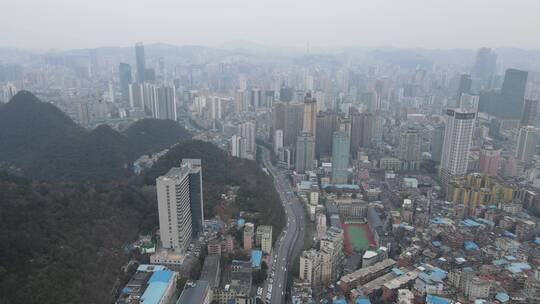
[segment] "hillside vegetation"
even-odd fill
[[[239,186],[238,196],[234,205],[235,211],[250,211],[258,214],[257,219],[259,224],[274,225],[273,233],[276,237],[285,225],[285,215],[281,205],[279,196],[274,187],[271,177],[262,171],[256,162],[233,157],[213,144],[196,140],[189,140],[173,148],[156,163],[151,169],[147,170],[141,178],[142,183],[148,185],[154,185],[157,177],[164,174],[173,166],[178,166],[183,158],[202,158],[205,212],[206,217],[212,216],[218,211],[222,193],[226,191],[228,186]]]
[[[183,140],[191,138],[191,134],[175,121],[149,119],[136,122],[122,133],[116,131],[105,125],[100,126],[90,132],[78,125],[54,105],[42,102],[28,91],[21,91],[8,103],[0,109],[0,161],[20,168],[25,175],[38,180],[57,181],[112,181],[126,178],[131,175],[130,165],[136,158],[145,153],[156,152]]]

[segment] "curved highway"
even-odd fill
[[[288,271],[292,268],[295,257],[299,254],[303,247],[305,232],[305,212],[301,204],[296,197],[290,184],[283,170],[277,168],[273,166],[270,160],[270,151],[261,146],[261,150],[263,153],[263,162],[269,173],[273,178],[276,189],[280,196],[287,218],[287,225],[277,241],[273,250],[271,275],[272,273],[272,286],[270,303],[275,304],[285,303],[285,299]]]

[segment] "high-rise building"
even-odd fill
[[[304,103],[291,103],[286,105],[284,115],[284,146],[290,146],[295,147],[296,143],[298,137],[301,133],[303,127],[304,111]]]
[[[501,150],[497,150],[490,146],[485,146],[480,150],[479,165],[479,169],[480,173],[483,173],[492,176],[497,176],[500,165],[501,155]]]
[[[121,93],[123,102],[128,102],[130,99],[129,85],[132,83],[132,78],[131,67],[129,64],[120,62],[119,67],[119,76]]]
[[[337,184],[343,184],[347,183],[348,179],[348,170],[350,154],[350,138],[345,132],[341,131],[337,131],[333,133],[332,156],[332,183]]]
[[[325,214],[321,212],[322,213],[317,213],[316,218],[316,227],[317,239],[322,239],[326,233],[327,229],[327,218]]]
[[[520,120],[524,106],[524,100],[528,74],[528,72],[515,69],[506,69],[505,75],[500,94],[496,101],[490,108],[489,114],[495,115],[497,118],[507,120]]]
[[[210,115],[212,120],[217,121],[221,120],[223,115],[222,100],[219,96],[211,96],[210,98],[209,96],[210,104]]]
[[[3,96],[3,100],[5,103],[9,102],[18,91],[14,83],[10,82],[7,83],[7,84],[3,86],[2,90]]]
[[[238,113],[244,112],[248,110],[247,94],[246,93],[244,90],[237,90],[235,94],[235,112]]]
[[[516,154],[515,155],[517,160],[524,161],[530,161],[536,153],[536,146],[538,139],[538,129],[532,126],[525,126],[520,128],[516,150]]]
[[[401,131],[399,146],[399,157],[402,162],[403,170],[419,170],[422,157],[421,150],[421,135],[418,129],[412,127],[408,127]]]
[[[340,274],[340,270],[342,265],[344,256],[343,249],[343,230],[336,227],[330,227],[327,231],[326,235],[320,240],[321,269],[321,280],[323,284],[328,284],[336,281]]]
[[[281,148],[282,150],[283,146],[283,130],[279,129],[275,131],[274,138],[274,147],[273,145],[275,155],[278,155]]]
[[[246,146],[247,158],[254,160],[256,155],[256,125],[255,121],[246,121],[238,124],[238,132],[240,136],[246,140]]]
[[[530,125],[539,127],[540,122],[540,117],[539,113],[540,109],[539,104],[539,100],[537,99],[528,99],[526,100],[525,101],[523,111],[521,119],[520,126],[526,126]]]
[[[252,109],[257,109],[264,106],[263,103],[264,100],[263,93],[265,93],[258,88],[252,88],[249,93],[249,104]]]
[[[496,66],[497,56],[490,48],[480,48],[477,53],[475,62],[474,66],[472,70],[472,75],[477,78],[481,79],[483,81],[487,81],[491,76],[495,74],[496,70]]]
[[[318,251],[314,249],[309,249],[311,250],[303,251],[300,257],[299,278],[304,281],[311,283],[312,287],[316,287],[320,285],[321,275],[321,257]]]
[[[275,91],[271,90],[266,90],[263,95],[262,106],[266,108],[271,108],[275,100]]]
[[[285,126],[285,114],[287,106],[287,104],[283,102],[274,102],[272,108],[272,134],[275,134],[276,129],[277,130],[284,130]]]
[[[149,83],[142,83],[141,86],[142,90],[143,104],[143,108],[146,115],[153,117],[155,117],[155,116],[157,112],[157,86],[154,85]]]
[[[303,128],[303,132],[308,132],[312,134],[312,135],[316,135],[316,121],[317,107],[317,103],[315,99],[311,97],[311,93],[307,93],[304,99],[304,111]]]
[[[442,124],[440,125],[435,126],[431,134],[430,143],[430,148],[432,159],[433,161],[437,162],[441,162],[443,144],[444,140],[445,127]]]
[[[350,119],[351,149],[351,155],[355,156],[360,148],[365,148],[369,146],[373,138],[374,132],[375,118],[373,114],[368,112],[364,113],[360,113],[354,110],[350,115]]]
[[[494,109],[500,98],[499,99],[499,94],[500,93],[495,90],[489,90],[485,91],[481,91],[479,95],[479,98],[478,111],[488,113],[494,115]]]
[[[459,104],[458,108],[460,108],[474,112],[478,112],[479,102],[479,96],[477,95],[472,95],[468,93],[462,93],[460,98],[459,100]]]
[[[315,149],[314,144],[315,146],[314,138],[312,134],[306,132],[302,132],[298,137],[296,145],[296,152],[295,165],[296,171],[302,173],[306,171],[311,171],[314,167],[314,157]]]
[[[259,225],[256,230],[256,242],[257,246],[259,246],[263,252],[268,254],[271,252],[272,246],[272,226],[264,225]]]
[[[177,119],[176,98],[176,89],[173,87],[164,85],[160,87],[150,83],[144,83],[142,84],[133,84],[129,86],[130,92],[130,105],[138,108],[141,103],[144,111],[147,115],[157,119],[166,119],[175,120]],[[138,97],[140,92],[140,98]]]
[[[247,144],[246,139],[236,134],[232,136],[231,141],[231,155],[235,157],[243,158],[248,159]]]
[[[180,167],[172,167],[168,173],[156,179],[156,184],[161,241],[164,249],[171,249],[178,252],[185,252],[189,245],[192,235],[198,233],[202,230],[203,217],[202,176],[200,160],[184,159]]]
[[[452,176],[457,176],[465,174],[467,171],[470,145],[471,146],[476,114],[473,112],[461,109],[448,109],[446,112],[446,126],[442,152],[441,169],[441,176],[445,182],[448,182]]]
[[[87,126],[90,124],[91,118],[89,107],[88,103],[84,102],[83,102],[78,105],[78,109],[79,123],[83,126]]]
[[[315,138],[316,136],[316,157],[320,158],[324,156],[330,156],[332,149],[332,138],[333,134],[338,128],[338,117],[336,112],[332,111],[328,111],[324,112],[319,112],[316,117],[316,128],[317,132]]]
[[[143,109],[143,98],[144,100],[143,93],[143,88],[142,84],[137,83],[133,83],[128,85],[129,93],[129,99],[130,107],[139,108],[139,109]]]
[[[188,179],[189,177],[189,185],[190,203],[192,226],[192,235],[197,236],[203,231],[204,215],[203,195],[202,178],[202,165],[200,159],[182,159],[182,167],[189,167]]]
[[[155,106],[156,111],[153,116],[158,119],[167,119],[176,121],[177,117],[176,100],[176,90],[174,87],[166,86],[160,86],[156,88],[157,99],[156,100],[156,108]]]
[[[456,101],[459,102],[461,99],[461,95],[465,93],[470,94],[471,92],[472,80],[470,75],[466,74],[461,74],[463,75],[460,75],[457,93],[456,97]],[[456,107],[459,107],[458,103],[457,105],[456,103]]]
[[[292,101],[294,96],[294,92],[292,88],[287,86],[284,82],[281,86],[280,91],[280,96],[279,100],[287,103]]]
[[[142,83],[145,81],[146,67],[145,59],[144,46],[142,42],[140,42],[135,45],[136,64],[137,70],[137,82]]]

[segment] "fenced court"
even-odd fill
[[[360,252],[367,249],[371,246],[376,246],[376,244],[372,234],[371,233],[368,225],[364,220],[358,219],[351,219],[344,221],[343,225],[344,233],[344,243],[345,251],[350,255],[353,251]]]

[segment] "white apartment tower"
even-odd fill
[[[311,250],[303,251],[300,257],[299,278],[310,283],[311,283],[312,287],[316,287],[320,284],[321,276],[321,257],[318,251],[314,249],[309,249]]]
[[[518,160],[525,161],[530,161],[536,153],[536,145],[538,138],[538,129],[532,126],[525,126],[520,128],[518,140],[516,150],[516,155],[515,155]]]
[[[247,143],[247,142],[246,138],[237,135],[233,135],[231,138],[231,155],[235,157],[244,158],[248,158]]]
[[[475,121],[476,114],[470,110],[460,109],[448,109],[446,113],[446,125],[442,152],[441,169],[441,177],[448,176],[457,176],[466,174],[469,154],[469,150],[471,145]]]
[[[193,232],[200,232],[202,228],[203,215],[202,214],[202,180],[200,160],[185,159],[180,167],[174,167],[170,169],[168,173],[156,179],[156,185],[158,204],[159,223],[162,245],[164,249],[168,249],[182,253],[188,248]]]
[[[254,121],[245,121],[247,122],[243,122],[238,125],[238,132],[240,136],[246,140],[246,146],[247,156],[246,158],[254,160],[255,159],[256,151],[256,125]]]
[[[281,148],[283,148],[283,130],[279,129],[275,131],[274,140],[274,152],[277,156],[278,155]]]

